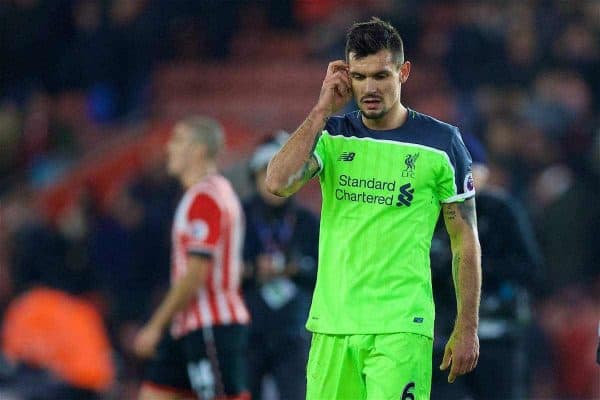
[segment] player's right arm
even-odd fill
[[[153,314],[150,320],[140,331],[135,339],[134,348],[137,355],[143,358],[149,357],[153,355],[163,333],[175,313],[184,309],[189,303],[192,298],[205,283],[210,266],[210,261],[205,257],[188,255],[187,269],[186,273],[182,276],[171,286],[163,300]]]
[[[330,62],[320,93],[319,100],[306,119],[269,163],[267,171],[266,184],[269,191],[278,196],[287,197],[298,191],[306,182],[312,178],[319,169],[319,164],[313,152],[320,133],[323,129],[328,118],[343,107],[352,97],[352,93],[347,64],[341,60]]]

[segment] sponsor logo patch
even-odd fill
[[[471,172],[470,172],[465,176],[464,185],[464,191],[466,192],[470,192],[474,190],[474,183],[473,176]]]
[[[402,185],[399,189],[400,193],[398,194],[396,206],[401,207],[401,206],[405,206],[410,207],[412,201],[414,197],[413,192],[414,194],[414,188],[412,188],[411,183],[409,183]]]
[[[207,223],[203,220],[195,220],[190,223],[190,235],[195,239],[193,240],[201,241],[206,239],[209,233],[209,228]]]

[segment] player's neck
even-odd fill
[[[399,102],[398,102],[396,106],[387,113],[383,118],[379,119],[368,119],[363,116],[362,119],[363,123],[367,128],[375,130],[387,130],[399,128],[401,126],[406,122],[408,115],[408,109]]]
[[[203,180],[204,178],[217,172],[216,164],[212,163],[207,163],[202,165],[193,167],[194,168],[188,168],[186,172],[180,177],[180,180],[185,189],[188,189],[197,183]]]

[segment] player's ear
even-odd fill
[[[403,84],[407,81],[410,74],[411,64],[409,61],[406,61],[400,65],[400,69],[399,78],[401,84]]]

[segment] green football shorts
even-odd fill
[[[307,369],[307,400],[428,400],[430,396],[433,340],[427,337],[411,333],[401,333],[369,335],[333,335],[313,333]]]

